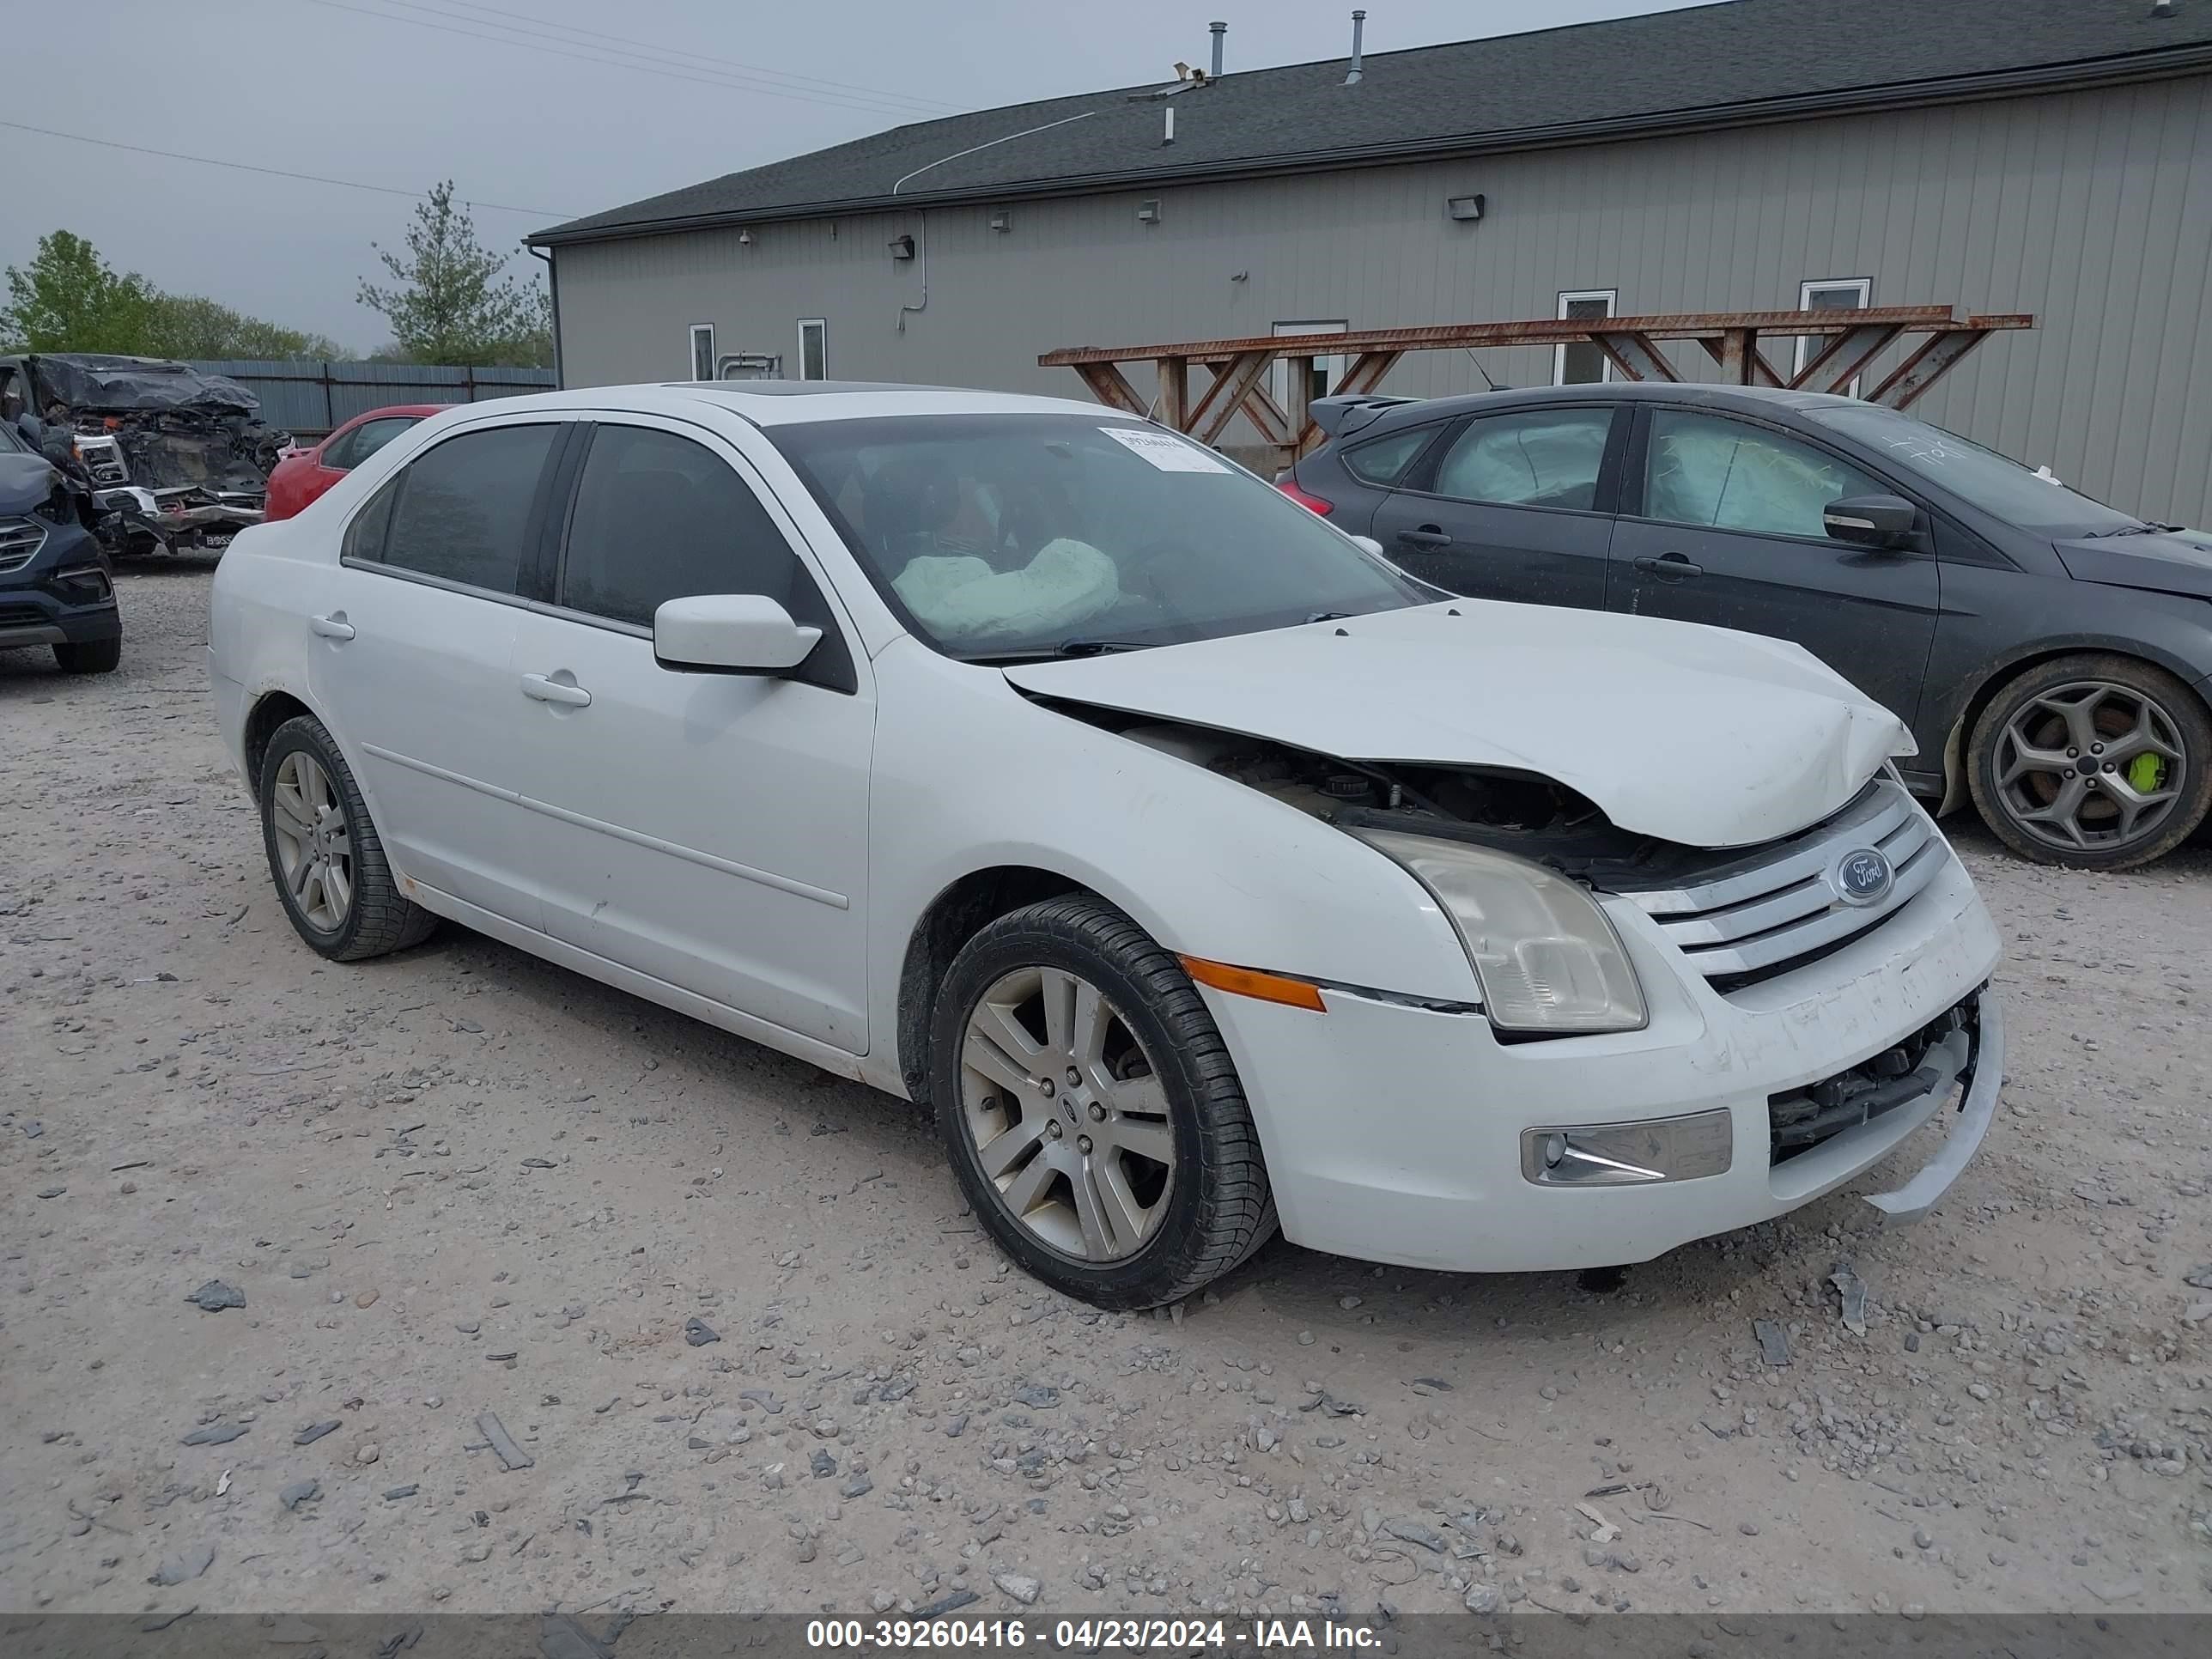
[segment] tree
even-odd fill
[[[331,340],[245,315],[210,298],[166,294],[136,272],[118,276],[87,240],[63,229],[43,236],[28,266],[6,268],[9,303],[0,310],[0,342],[32,352],[95,352],[200,359],[344,358],[352,355]]]
[[[144,349],[152,355],[189,359],[345,359],[352,354],[329,338],[246,316],[213,300],[198,296],[160,295],[154,297],[148,313]]]
[[[551,362],[550,301],[534,275],[524,280],[505,271],[509,257],[481,246],[470,214],[454,201],[454,184],[449,179],[433,187],[407,234],[405,256],[372,243],[393,285],[359,284],[358,301],[384,315],[399,353],[410,362],[448,366],[545,366]]]
[[[32,351],[96,351],[131,353],[143,351],[149,310],[156,293],[138,274],[117,275],[87,240],[63,229],[42,236],[28,267],[7,267],[9,304],[0,310],[0,337]]]

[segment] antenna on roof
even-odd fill
[[[1351,85],[1358,83],[1363,78],[1362,58],[1364,22],[1366,14],[1365,9],[1355,9],[1352,12],[1352,42],[1349,70],[1343,84]]]

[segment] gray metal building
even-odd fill
[[[1010,106],[915,125],[570,222],[531,239],[552,252],[561,374],[569,386],[747,372],[743,359],[793,378],[915,381],[1082,395],[1074,374],[1036,362],[1053,348],[1560,316],[1933,303],[2037,316],[2034,331],[1994,336],[1913,411],[2146,516],[2212,522],[2212,0],[1727,0],[1726,3],[1495,39],[1239,73],[1231,40],[1225,75]],[[1408,356],[1382,389],[1421,395],[1603,375],[1595,347]],[[1206,60],[1202,39],[1161,43],[1163,59]]]

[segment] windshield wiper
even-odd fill
[[[1058,645],[997,652],[963,653],[959,659],[974,664],[1008,665],[1087,657],[1150,648],[1152,642],[1076,637],[1061,641]]]
[[[1079,638],[1065,640],[1051,649],[1049,655],[1059,658],[1079,658],[1151,648],[1151,642],[1099,638]]]
[[[2106,531],[2087,532],[2081,539],[2100,539],[2159,533],[2173,533],[2181,531],[2185,526],[2152,522]]]
[[[1324,611],[1314,612],[1304,618],[1305,624],[1311,624],[1349,619],[1352,613],[1340,611]]]

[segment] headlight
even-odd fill
[[[1613,928],[1595,901],[1582,887],[1531,862],[1478,846],[1386,830],[1355,829],[1352,832],[1403,866],[1429,890],[1455,928],[1481,986],[1486,1012],[1493,1025],[1506,1030],[1563,1035],[1637,1030],[1649,1023],[1638,981]]]

